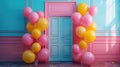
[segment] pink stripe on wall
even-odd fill
[[[94,43],[90,44],[88,50],[89,51],[93,53],[94,53],[96,60],[97,61],[120,61],[120,41],[119,43],[120,36],[97,36],[97,37]],[[21,41],[21,37],[0,37],[0,62],[3,61],[22,61],[21,57],[24,50],[27,49],[22,43]]]
[[[95,56],[97,62],[98,61],[119,61],[120,63],[120,36],[97,36],[96,40],[94,42],[90,44],[89,43],[88,51],[92,52]],[[77,37],[74,37],[74,43],[77,43],[81,40],[76,39],[79,37],[75,36]]]
[[[95,41],[95,42],[90,45],[89,46],[89,51],[93,52],[95,54],[96,60],[97,61],[119,61],[120,63],[120,36],[98,36]]]
[[[3,61],[21,61],[21,57],[24,50],[27,49],[22,43],[21,41],[21,37],[0,37],[0,62]]]

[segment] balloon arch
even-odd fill
[[[43,33],[43,31],[45,31],[48,27],[48,20],[44,15],[44,13],[40,11],[36,12],[35,12],[29,7],[25,7],[23,12],[25,17],[29,19],[29,22],[27,23],[26,28],[29,33],[24,34],[22,38],[22,41],[25,46],[29,48],[29,49],[24,51],[22,57],[23,61],[26,63],[32,63],[36,61],[39,62],[47,62],[49,58],[50,54],[50,52],[46,46],[48,46],[48,36]],[[77,25],[76,29],[76,33],[77,37],[79,37],[81,40],[77,43],[72,45],[72,53],[73,61],[79,63],[81,62],[82,63],[86,65],[90,65],[94,62],[95,58],[93,54],[90,52],[88,52],[82,53],[82,50],[86,49],[89,43],[93,42],[96,38],[96,24],[93,20],[93,16],[97,13],[97,8],[96,6],[92,6],[88,7],[89,6],[85,3],[80,3],[82,4],[79,4],[77,8],[77,12],[73,13],[71,17],[72,21],[74,25]]]

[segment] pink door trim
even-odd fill
[[[76,2],[45,2],[45,16],[47,16],[49,20],[49,17],[62,16],[71,16],[76,10]],[[45,32],[45,34],[49,35],[48,34],[48,28]]]
[[[50,17],[51,16],[71,16],[76,10],[76,2],[46,2],[45,5],[45,14]]]

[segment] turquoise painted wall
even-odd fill
[[[26,34],[26,30],[25,26],[28,20],[25,18],[24,18],[23,14],[23,10],[25,6],[29,6],[33,8],[34,11],[38,11],[39,10],[44,11],[44,0],[0,0],[0,9],[1,7],[0,12],[0,36],[22,36],[25,32]]]
[[[25,32],[26,34],[26,31],[25,26],[28,20],[25,18],[24,17],[22,11],[23,13],[23,8],[26,6],[30,6],[32,7],[34,11],[38,11],[39,10],[44,11],[44,0],[21,0],[17,1],[19,0],[0,0],[0,9],[1,7],[0,12],[0,36],[22,36]],[[77,5],[82,2],[84,2],[88,4],[89,4],[89,6],[92,4],[97,6],[98,8],[98,12],[94,18],[94,20],[97,24],[97,36],[120,36],[120,8],[119,9],[120,5],[120,0],[76,0],[77,4]],[[75,0],[74,1],[70,0],[62,0],[65,2],[72,2],[70,1],[74,2]],[[46,1],[51,1],[53,2],[57,0],[45,0]],[[61,0],[59,1],[63,2]],[[33,2],[30,2],[31,1]]]
[[[94,5],[98,7],[98,13],[94,16],[94,20],[97,24],[97,36],[120,36],[120,7],[119,9],[120,5],[120,0],[75,0],[77,1],[77,5],[81,3],[82,2],[84,2],[90,5]]]

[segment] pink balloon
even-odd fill
[[[92,22],[92,16],[88,14],[87,14],[81,18],[80,24],[85,27],[88,27]]]
[[[89,13],[92,17],[93,16],[97,13],[98,10],[96,6],[91,6],[89,9]]]
[[[25,7],[23,13],[26,18],[28,18],[30,13],[32,12],[32,9],[29,7]]]
[[[81,59],[81,53],[77,53],[79,54],[72,54],[73,61],[77,63],[80,63]]]
[[[78,45],[79,44],[76,44],[72,45],[72,53],[76,54],[80,53],[80,49]]]
[[[43,33],[37,41],[37,42],[41,44],[42,48],[45,47],[47,47],[48,43],[48,36],[44,34]]]
[[[36,12],[32,12],[31,14],[30,12],[29,19],[31,23],[33,23],[37,22],[39,18],[39,16]]]
[[[86,52],[85,55],[84,53],[81,59],[81,62],[85,65],[92,65],[94,63],[95,59],[94,55],[90,52]]]
[[[73,24],[78,25],[80,24],[80,20],[82,16],[80,13],[76,12],[74,13],[73,13],[71,18],[73,23]]]
[[[39,14],[39,18],[40,18],[44,17],[44,13],[40,11],[37,12],[38,16]]]
[[[50,55],[50,51],[46,48],[45,48],[41,49],[41,50],[38,54],[37,60],[41,62],[45,62],[48,61]]]
[[[34,40],[31,35],[32,34],[27,33],[23,35],[22,40],[23,43],[28,46],[33,45],[31,44],[35,41]]]

